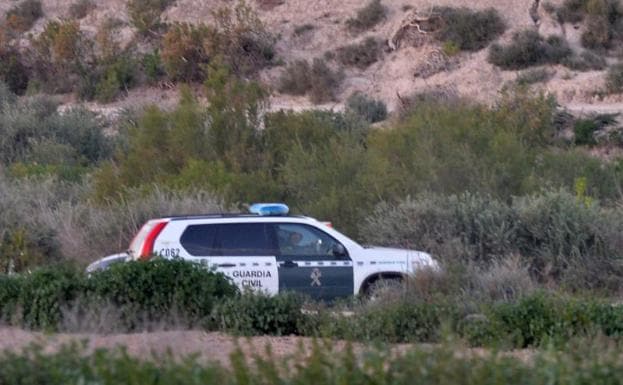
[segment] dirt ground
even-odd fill
[[[230,355],[239,348],[249,357],[256,355],[265,356],[266,346],[270,346],[273,357],[282,360],[293,357],[303,356],[310,352],[314,342],[313,338],[290,336],[280,337],[268,336],[246,337],[234,337],[223,333],[199,331],[197,330],[146,332],[127,334],[86,334],[82,333],[72,334],[63,333],[57,334],[49,334],[8,327],[0,327],[0,351],[19,352],[33,343],[44,348],[44,353],[53,353],[62,346],[73,342],[86,343],[87,351],[99,349],[114,349],[122,347],[133,357],[149,359],[155,355],[171,352],[174,357],[181,358],[196,354],[201,362],[216,362],[228,367]],[[525,362],[530,362],[534,352],[530,349],[507,351],[502,354],[514,357]],[[491,353],[485,349],[459,346],[456,351],[457,355],[469,355],[484,356]],[[322,340],[320,344],[327,344],[338,353],[348,346],[347,341],[336,341]],[[387,347],[395,354],[401,354],[417,346],[412,344],[395,344]],[[355,343],[352,347],[358,355],[367,349],[365,344]],[[428,344],[417,344],[418,349],[432,349],[436,345]]]

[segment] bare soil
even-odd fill
[[[270,336],[238,337],[216,332],[208,332],[195,330],[146,332],[127,334],[93,334],[81,333],[71,334],[67,333],[49,334],[8,327],[0,327],[0,351],[18,352],[33,344],[43,348],[44,353],[53,353],[62,346],[74,342],[86,344],[87,352],[99,349],[110,349],[124,348],[131,356],[148,359],[154,356],[170,352],[174,357],[181,358],[196,354],[201,362],[215,362],[228,366],[231,353],[240,348],[249,357],[266,355],[266,348],[270,347],[271,354],[276,359],[284,361],[290,358],[304,356],[311,352],[314,342],[313,338],[292,336],[278,337]],[[461,347],[455,351],[458,356],[473,355],[483,357],[491,353],[487,349]],[[507,351],[504,355],[515,357],[529,363],[534,353],[531,349]],[[345,341],[324,340],[318,343],[329,345],[335,352],[343,351],[349,344]],[[389,347],[394,354],[402,354],[417,345],[411,344],[394,344]],[[363,344],[357,343],[352,345],[357,354],[364,352],[367,346]],[[418,343],[417,347],[423,349],[432,349],[435,345]]]

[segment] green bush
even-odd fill
[[[356,33],[362,32],[373,27],[382,21],[385,17],[387,11],[385,7],[382,5],[380,0],[370,0],[364,7],[358,10],[356,16],[353,18],[349,18],[346,22],[347,27],[353,32]]]
[[[96,312],[106,304],[112,305],[119,309],[119,318],[110,322],[116,322],[115,329],[120,330],[130,330],[142,327],[141,321],[150,320],[159,320],[175,312],[186,322],[191,324],[208,318],[217,302],[226,297],[234,296],[237,292],[235,286],[221,274],[212,273],[202,266],[182,261],[156,260],[148,263],[136,262],[117,264],[104,271],[95,273],[89,277],[74,268],[64,267],[49,267],[36,270],[30,273],[5,277],[0,280],[0,294],[3,300],[0,304],[0,314],[13,323],[36,329],[59,329],[67,310],[78,303],[84,303],[87,307],[81,311]]]
[[[155,260],[147,263],[137,262],[116,264],[104,271],[93,274],[87,281],[84,294],[91,302],[104,301],[122,309],[121,326],[130,329],[140,327],[140,319],[157,320],[164,318],[174,311],[179,312],[182,318],[191,323],[207,319],[218,301],[236,294],[238,289],[222,274],[210,272],[206,267],[184,261]]]
[[[574,137],[575,144],[580,145],[593,145],[597,143],[594,136],[595,132],[599,130],[599,126],[594,120],[590,119],[580,119],[575,122],[573,127],[574,133]]]
[[[610,67],[607,72],[606,77],[606,88],[608,92],[614,93],[618,93],[623,92],[623,64],[617,64]]]
[[[44,383],[54,385],[85,382],[92,383],[122,383],[130,381],[147,385],[163,383],[197,384],[214,385],[218,384],[241,385],[251,382],[260,384],[293,383],[303,385],[336,383],[358,385],[374,383],[407,384],[417,378],[418,384],[427,385],[457,383],[468,385],[499,383],[511,385],[530,384],[539,385],[552,384],[617,383],[622,369],[619,360],[620,346],[605,347],[598,344],[579,341],[559,350],[550,349],[520,355],[492,352],[472,352],[455,343],[445,343],[439,346],[400,348],[400,355],[388,348],[353,347],[349,345],[339,348],[332,344],[315,342],[302,348],[291,360],[297,363],[289,371],[283,368],[283,352],[273,353],[269,345],[265,354],[247,354],[240,349],[233,353],[228,364],[203,361],[205,357],[194,355],[176,358],[172,353],[148,357],[131,355],[123,349],[90,351],[76,344],[48,352],[44,347],[36,345],[19,352],[5,351],[0,356],[0,382],[9,385]]]
[[[37,20],[43,16],[43,12],[41,2],[38,0],[24,0],[24,1],[16,5],[9,9],[6,15],[6,20],[9,27],[18,32],[25,32],[32,28],[32,27]]]
[[[621,239],[617,232],[623,225],[617,218],[618,210],[601,208],[563,191],[550,191],[541,194],[514,198],[512,206],[486,196],[468,194],[446,197],[427,195],[403,201],[397,205],[380,204],[366,220],[359,231],[367,242],[429,251],[442,260],[450,262],[460,260],[464,263],[488,263],[500,256],[517,255],[528,265],[533,276],[542,281],[554,281],[572,288],[616,288],[622,272],[617,264],[618,248]]]
[[[206,26],[202,25],[197,26],[189,24],[174,24],[169,27],[162,40],[162,47],[161,58],[169,78],[173,80],[188,81],[203,81],[205,78],[205,66],[209,63],[210,57],[210,52],[207,52],[203,42],[215,33],[212,29]]]
[[[388,114],[386,105],[381,100],[377,100],[370,98],[363,94],[359,93],[355,93],[350,96],[346,102],[346,110],[356,114],[360,116],[367,121],[371,123],[375,123],[386,119]]]
[[[310,98],[312,102],[317,104],[330,101],[334,101],[336,97],[336,93],[340,86],[343,76],[341,72],[333,70],[327,65],[323,59],[315,58],[312,63],[310,74],[311,81]]]
[[[6,84],[13,93],[21,95],[25,93],[29,83],[30,74],[22,56],[16,49],[9,48],[4,51],[0,50],[0,80]]]
[[[289,64],[282,73],[278,83],[278,88],[280,92],[295,95],[303,95],[308,93],[313,103],[320,103],[335,100],[335,94],[343,77],[341,73],[330,68],[323,59],[315,58],[311,66],[306,60],[297,60]]]
[[[443,42],[455,44],[459,49],[469,51],[476,51],[486,47],[492,41],[501,35],[506,29],[505,23],[494,8],[490,8],[482,11],[473,11],[467,8],[435,7],[434,12],[440,15],[443,21],[443,26],[435,35],[436,38]]]
[[[229,332],[239,335],[283,335],[300,334],[300,330],[306,317],[301,311],[303,303],[303,298],[295,294],[283,294],[273,297],[260,294],[245,293],[241,296],[229,298],[216,306],[212,315],[212,328]]]
[[[337,59],[343,66],[352,66],[361,69],[365,69],[377,61],[382,53],[382,43],[378,40],[372,37],[369,37],[361,42],[344,46],[337,49]]]
[[[562,64],[567,67],[573,70],[583,71],[602,70],[607,67],[607,63],[604,57],[591,51],[586,50],[579,55],[575,54],[563,60]]]
[[[151,33],[155,33],[161,26],[161,22],[160,17],[163,11],[173,3],[173,0],[129,0],[127,4],[128,13],[134,26],[139,32],[144,34]]]
[[[289,63],[279,78],[278,87],[277,87],[280,92],[294,95],[304,95],[312,88],[311,69],[307,60],[296,60],[296,61]]]
[[[145,75],[150,83],[154,83],[163,77],[166,73],[164,67],[161,56],[159,51],[157,49],[151,52],[146,53],[143,57],[142,62],[142,69]]]
[[[513,70],[524,69],[532,66],[546,64],[558,64],[564,61],[572,52],[565,40],[556,36],[551,36],[545,39],[536,31],[528,30],[513,34],[513,42],[505,46],[495,44],[491,46],[488,58],[489,62],[506,70]]]

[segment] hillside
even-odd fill
[[[415,16],[421,19],[432,15],[433,7],[451,6],[482,10],[492,7],[496,9],[507,27],[497,42],[509,42],[515,32],[528,29],[537,31],[544,37],[552,35],[561,36],[577,54],[585,51],[580,42],[582,32],[591,27],[585,22],[561,22],[551,13],[551,7],[561,5],[562,1],[542,2],[532,0],[426,1],[404,0],[384,0],[385,16],[370,29],[353,33],[347,26],[348,19],[353,18],[366,3],[353,0],[326,0],[310,2],[299,0],[264,0],[250,3],[270,33],[277,37],[274,48],[275,63],[260,70],[258,77],[273,89],[271,99],[272,109],[301,109],[314,107],[308,97],[288,95],[277,91],[279,79],[286,65],[300,59],[328,58],[327,54],[347,45],[361,42],[370,36],[381,43],[376,60],[368,66],[343,66],[334,59],[327,61],[331,67],[343,71],[343,79],[336,91],[334,100],[318,103],[324,108],[341,108],[342,103],[354,92],[361,92],[385,102],[391,112],[400,106],[400,98],[416,93],[433,91],[462,96],[489,104],[494,103],[503,87],[515,81],[522,71],[501,69],[487,62],[488,49],[447,53],[442,43],[433,38],[431,33],[419,33],[412,24],[395,50],[388,43],[400,26]],[[70,19],[71,7],[78,3],[90,4],[84,17],[79,20],[80,30],[87,36],[96,36],[102,25],[113,20],[112,35],[120,46],[143,52],[158,44],[140,37],[128,13],[127,0],[114,0],[103,2],[42,0],[42,17],[37,19],[32,27],[16,38],[23,50],[29,43],[27,36],[41,34],[49,20]],[[543,91],[554,95],[559,103],[572,111],[608,113],[622,111],[623,97],[621,93],[604,92],[606,69],[582,71],[574,70],[559,64],[545,65],[541,78],[531,85],[534,92]],[[152,103],[170,106],[176,101],[176,82],[162,82],[152,86],[141,84],[104,103],[97,103],[92,107],[111,113],[123,106]],[[163,22],[213,23],[213,12],[220,7],[234,5],[232,1],[210,0],[178,0],[164,8],[161,18]],[[617,62],[615,50],[597,53],[611,64]],[[2,2],[0,6],[0,13],[7,14],[16,2]],[[76,101],[75,96],[64,97],[69,104]]]

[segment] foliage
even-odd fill
[[[20,3],[12,7],[6,14],[6,20],[8,27],[18,32],[24,32],[30,30],[36,21],[43,16],[42,6],[40,0],[25,0]]]
[[[12,47],[8,47],[4,50],[0,49],[0,80],[8,86],[11,92],[21,95],[24,94],[28,86],[30,75],[23,57],[18,50]]]
[[[344,75],[339,71],[335,71],[328,66],[323,59],[318,58],[314,58],[311,68],[310,75],[311,81],[310,100],[316,104],[335,100],[337,91]]]
[[[618,247],[621,241],[618,232],[623,225],[617,218],[619,214],[616,209],[602,209],[592,203],[587,203],[564,191],[551,191],[538,195],[519,197],[510,205],[490,197],[468,194],[446,197],[427,195],[405,200],[397,205],[381,204],[362,226],[361,234],[370,242],[426,250],[448,262],[460,260],[464,263],[488,263],[502,256],[515,255],[525,261],[534,277],[542,281],[554,281],[576,289],[617,287],[618,278],[623,272],[617,267]]]
[[[585,50],[585,51],[579,54],[580,55],[574,54],[563,60],[562,64],[567,67],[573,70],[584,71],[598,70],[602,70],[607,67],[607,63],[604,57],[589,50]]]
[[[443,23],[443,27],[437,32],[435,37],[441,41],[447,43],[451,43],[457,46],[461,50],[472,51],[476,51],[486,47],[491,42],[501,35],[506,29],[505,23],[494,8],[476,11],[465,8],[437,7],[433,11],[441,16]]]
[[[225,63],[236,75],[254,75],[261,69],[271,64],[275,57],[274,46],[276,39],[267,29],[254,10],[243,0],[239,0],[234,7],[224,7],[217,9],[214,15],[216,22],[216,27],[219,33],[214,40],[204,43],[211,47],[211,51],[222,57]]]
[[[213,315],[213,322],[216,329],[230,332],[239,335],[288,335],[300,333],[301,324],[306,316],[300,311],[304,300],[299,296],[292,293],[283,294],[273,297],[261,294],[246,293],[241,296],[229,298],[218,305],[215,309]]]
[[[279,81],[278,88],[280,92],[296,95],[303,95],[309,93],[311,99],[313,103],[321,103],[335,100],[335,94],[339,86],[343,76],[340,71],[335,71],[329,67],[323,59],[315,58],[311,66],[306,60],[297,60],[289,64],[282,73]]]
[[[346,24],[350,31],[354,33],[360,33],[373,27],[379,23],[385,18],[387,10],[382,4],[380,0],[370,0],[364,7],[358,10],[356,16],[347,20]]]
[[[237,294],[237,289],[221,274],[215,274],[198,265],[180,261],[155,260],[151,262],[132,262],[113,265],[107,270],[93,274],[89,277],[71,267],[49,267],[36,270],[28,274],[3,277],[0,281],[0,293],[3,297],[0,313],[13,323],[36,329],[57,329],[63,320],[63,310],[81,301],[87,304],[91,307],[82,311],[94,311],[106,303],[114,305],[120,309],[120,318],[116,320],[118,330],[129,330],[139,327],[142,319],[159,319],[177,311],[190,322],[196,322],[209,316],[217,300]]]
[[[81,19],[85,18],[88,14],[96,8],[96,4],[91,0],[77,0],[69,6],[69,16],[74,19]]]
[[[51,21],[47,23],[42,33],[31,39],[32,48],[30,52],[32,65],[32,76],[34,81],[46,91],[54,93],[73,91],[80,82],[93,67],[94,57],[92,45],[81,31],[78,21]]]
[[[289,63],[279,78],[278,90],[283,93],[294,95],[304,95],[312,88],[311,72],[311,68],[307,60],[296,60],[296,61]]]
[[[361,69],[365,69],[377,61],[382,53],[382,43],[378,40],[372,37],[368,37],[360,43],[356,43],[344,46],[337,49],[337,59],[343,66],[352,66]]]
[[[551,36],[545,39],[536,31],[528,30],[524,30],[513,35],[513,39],[511,43],[505,46],[497,44],[493,44],[490,48],[488,60],[493,64],[507,70],[515,70],[527,68],[531,66],[546,64],[558,64],[562,62],[571,55],[571,50],[565,40],[556,36]]]
[[[554,12],[560,22],[577,23],[584,21],[586,25],[581,36],[581,41],[583,46],[590,49],[609,49],[623,38],[623,31],[621,27],[623,19],[623,10],[618,0],[565,0],[561,6],[557,7],[552,7],[552,12]]]
[[[526,70],[517,75],[516,82],[521,86],[522,86],[549,81],[554,74],[545,68],[535,68]]]
[[[347,110],[360,116],[367,121],[371,123],[375,123],[386,119],[388,114],[386,105],[381,100],[377,100],[370,98],[364,94],[359,93],[355,93],[350,96],[346,102],[346,106]]]
[[[606,77],[606,88],[609,92],[614,93],[618,93],[623,92],[623,64],[618,64],[611,66],[608,70]]]
[[[204,40],[209,39],[215,34],[214,30],[206,26],[202,25],[197,26],[186,23],[182,24],[178,23],[169,27],[162,40],[162,51],[161,55],[164,66],[169,77],[174,80],[179,80],[188,82],[195,81],[201,81],[205,79],[205,68],[211,58],[211,52],[207,51]]]
[[[127,4],[128,13],[135,28],[142,34],[153,33],[157,32],[161,25],[160,17],[163,11],[173,3],[173,0],[129,0]]]

